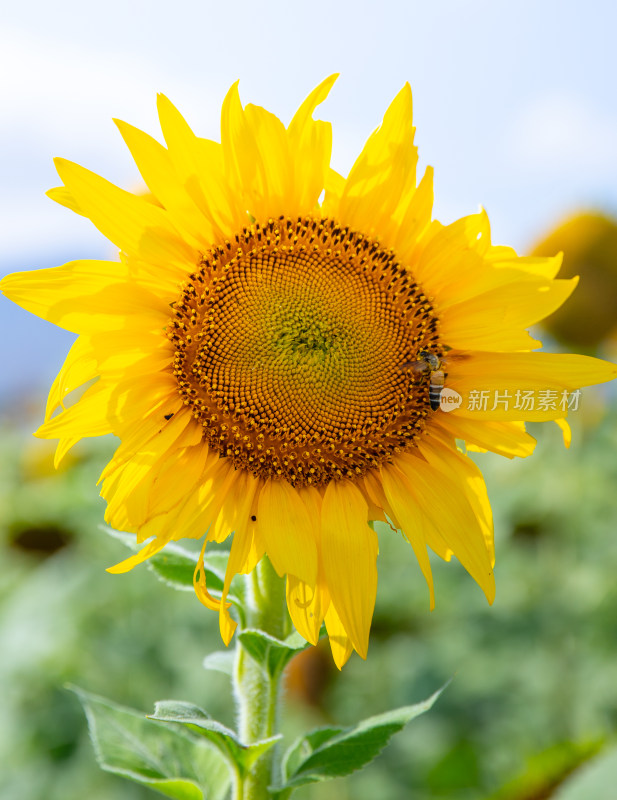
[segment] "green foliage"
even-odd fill
[[[171,544],[148,560],[148,567],[159,579],[172,588],[178,590],[194,591],[193,579],[196,561],[194,554],[175,544]],[[224,574],[221,573],[209,563],[206,567],[206,578],[209,589],[215,591],[222,591],[223,586]]]
[[[409,722],[430,709],[443,690],[439,690],[424,702],[394,710],[365,719],[353,727],[345,728],[332,727],[319,729],[297,739],[286,753],[283,762],[283,784],[273,790],[280,792],[307,784],[344,776],[362,768],[372,761],[383,749],[394,734],[402,730]]]
[[[521,774],[501,788],[496,794],[490,796],[490,800],[536,800],[555,796],[557,790],[573,773],[577,773],[586,762],[597,754],[603,745],[603,741],[590,741],[581,743],[561,742],[538,753],[534,753],[527,762]],[[589,794],[595,800],[595,795]]]
[[[235,651],[231,649],[224,651],[215,651],[207,655],[203,660],[203,665],[204,669],[221,673],[231,677],[233,674],[235,655]]]
[[[438,607],[429,614],[426,587],[409,546],[380,522],[379,586],[368,661],[353,656],[341,674],[333,668],[327,647],[307,652],[291,663],[285,730],[290,742],[305,730],[337,720],[354,721],[359,704],[368,714],[411,703],[457,672],[453,686],[420,724],[401,731],[369,769],[335,781],[310,784],[298,789],[298,800],[335,800],[343,795],[358,800],[478,800],[490,797],[526,771],[534,756],[557,744],[614,739],[617,729],[615,686],[617,594],[614,575],[617,552],[614,488],[617,483],[617,413],[608,409],[603,423],[597,420],[603,411],[585,391],[582,410],[573,416],[574,440],[571,451],[564,451],[556,426],[530,426],[531,434],[540,438],[538,451],[531,459],[509,461],[486,455],[476,457],[486,477],[497,524],[497,599],[491,608],[460,565],[433,560]],[[144,565],[125,575],[109,575],[104,569],[122,558],[118,542],[96,532],[105,508],[94,487],[101,469],[112,453],[115,443],[101,438],[82,443],[69,454],[64,472],[39,469],[39,454],[49,444],[31,438],[32,421],[22,435],[12,426],[1,429],[0,484],[2,574],[0,580],[0,684],[4,708],[0,725],[0,797],[4,800],[61,800],[86,796],[90,800],[146,800],[152,793],[142,785],[100,772],[91,756],[86,723],[71,695],[58,689],[67,681],[87,681],[90,689],[133,707],[151,709],[153,697],[193,697],[217,719],[233,728],[227,683],[232,652],[207,658],[208,674],[196,669],[204,654],[221,648],[217,615],[204,610],[189,591],[170,592]],[[29,548],[25,532],[66,531],[61,548]],[[226,554],[208,546],[208,560],[222,577]],[[571,773],[560,789],[587,773],[592,761]],[[187,589],[198,554],[192,552],[184,583]],[[537,770],[550,780],[555,772],[544,760]],[[531,800],[523,793],[506,795],[509,800]],[[463,771],[460,753],[471,753]]]
[[[156,703],[154,714],[147,717],[97,696],[75,689],[86,711],[98,762],[105,770],[123,776],[176,800],[224,799],[230,785],[230,771],[235,772],[241,782],[248,777],[257,761],[283,737],[279,734],[245,745],[236,732],[214,719],[200,707],[183,701],[165,700]],[[423,703],[404,707],[369,718],[350,728],[333,727],[319,729],[297,739],[287,752],[283,761],[281,785],[271,789],[273,796],[283,800],[300,786],[344,776],[367,765],[382,751],[393,734],[401,730],[413,719],[431,707],[440,691]],[[275,684],[291,658],[309,646],[297,632],[282,641],[258,629],[245,629],[238,633],[239,644]],[[155,565],[152,570],[167,584],[181,585],[193,560],[191,553],[174,548],[170,558]],[[205,661],[205,666],[216,671],[230,672],[230,657],[218,652]],[[213,573],[217,567],[210,564],[207,569]],[[161,727],[161,723],[171,724],[171,728]]]
[[[254,660],[262,666],[270,677],[274,678],[280,674],[293,656],[311,646],[296,631],[282,641],[262,631],[254,629],[245,629],[238,634],[238,638],[244,648]]]
[[[80,699],[87,716],[91,736],[97,760],[102,769],[137,782],[175,800],[225,800],[230,784],[229,769],[219,752],[198,738],[182,730],[170,728],[148,719],[144,715],[77,688],[71,687]]]
[[[169,543],[162,551],[149,558],[147,562],[147,568],[161,581],[166,585],[176,590],[183,591],[194,591],[193,579],[197,560],[196,554],[174,543]],[[223,589],[228,552],[212,549],[205,552],[204,565],[208,590],[214,596],[220,596]],[[137,545],[135,535],[117,531],[104,525],[100,528],[114,538],[120,541],[133,551],[139,550],[142,545]],[[241,615],[244,601],[244,587],[242,581],[235,581],[234,586],[234,591],[228,594],[227,600],[233,603]]]
[[[203,737],[218,749],[229,763],[232,768],[236,768],[243,777],[258,758],[272,747],[282,737],[279,735],[246,745],[241,742],[235,732],[210,718],[206,712],[193,704],[181,701],[158,701],[155,707],[155,712],[149,719],[182,725],[187,729]]]

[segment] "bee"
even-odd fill
[[[401,369],[412,371],[417,374],[421,374],[430,369],[429,388],[429,398],[431,410],[435,411],[440,408],[440,400],[445,381],[446,374],[444,371],[445,361],[434,354],[426,350],[419,351],[419,360],[405,362],[401,365]]]

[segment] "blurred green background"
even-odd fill
[[[529,426],[540,442],[533,457],[513,462],[490,455],[475,455],[487,477],[496,520],[498,598],[490,609],[478,588],[457,563],[434,562],[438,607],[429,614],[427,591],[409,546],[385,526],[380,527],[379,591],[367,663],[354,656],[341,674],[333,667],[326,643],[299,656],[289,669],[285,730],[289,738],[307,727],[332,723],[349,724],[369,714],[421,700],[453,677],[436,706],[393,739],[387,751],[363,773],[298,791],[303,800],[443,799],[541,800],[583,759],[609,751],[617,729],[617,616],[615,488],[617,484],[617,411],[607,391],[586,392],[573,420],[574,442],[566,452],[557,426]],[[173,698],[193,701],[230,726],[234,721],[227,677],[201,669],[203,655],[220,647],[217,615],[205,610],[191,592],[176,592],[161,583],[145,565],[124,576],[110,576],[103,569],[125,557],[124,545],[100,529],[104,507],[93,485],[114,444],[111,440],[92,440],[79,445],[61,473],[53,472],[51,444],[29,438],[40,409],[3,412],[0,485],[2,569],[0,581],[0,765],[1,800],[131,799],[155,796],[150,791],[99,771],[90,745],[84,716],[76,698],[63,687],[67,681],[150,714],[156,699]],[[582,794],[593,799],[616,794]]]

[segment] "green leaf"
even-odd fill
[[[282,767],[282,774],[287,779],[291,776],[295,775],[309,752],[313,752],[323,745],[330,739],[344,732],[345,729],[341,727],[329,727],[317,729],[302,737],[300,737],[291,745],[283,756]]]
[[[326,780],[346,775],[365,766],[379,754],[393,735],[401,730],[412,720],[429,709],[443,690],[443,688],[422,703],[403,707],[369,718],[350,728],[326,728],[316,730],[295,741],[284,756],[283,765],[284,785],[272,788],[272,792],[284,792],[304,784]]]
[[[146,563],[149,570],[155,574],[157,578],[172,588],[182,591],[193,591],[193,578],[198,555],[174,543],[168,543],[162,551],[150,557]],[[206,551],[204,562],[208,590],[215,596],[220,595],[223,589],[224,578],[228,556],[228,552],[219,550]],[[105,525],[98,526],[107,533],[120,541],[133,551],[139,550],[142,545],[137,545],[135,535],[117,531]],[[242,607],[244,600],[244,583],[237,580],[234,584],[234,591],[228,595],[228,600],[238,607]]]
[[[252,658],[266,670],[270,677],[275,677],[281,672],[294,655],[311,646],[296,631],[284,640],[280,640],[257,629],[245,629],[238,634],[238,638],[242,645]]]
[[[224,800],[228,793],[230,782],[230,770],[220,753],[206,743],[185,732],[148,720],[144,714],[71,686],[71,690],[79,697],[85,711],[97,760],[102,769],[132,780],[175,800]]]
[[[232,765],[237,766],[242,774],[246,774],[256,759],[268,750],[281,738],[280,734],[274,737],[258,741],[249,745],[243,744],[235,732],[218,722],[211,719],[204,710],[190,703],[179,701],[160,701],[155,704],[155,713],[149,718],[154,720],[181,724],[191,731],[205,738],[212,744],[217,747]]]
[[[176,545],[169,544],[160,552],[150,558],[147,563],[148,568],[163,582],[174,589],[184,591],[194,591],[193,578],[197,559],[196,555]],[[209,590],[222,591],[223,581],[223,576],[207,565],[206,570],[206,579]]]
[[[207,655],[203,661],[203,667],[207,670],[220,672],[229,676],[232,677],[233,675],[235,656],[235,649],[223,651],[216,651]]]
[[[163,582],[175,589],[185,591],[193,591],[193,577],[198,556],[194,553],[174,543],[169,543],[162,551],[149,558],[147,562],[148,568]],[[214,552],[205,561],[207,583],[210,590],[221,592],[223,588],[225,566],[220,564],[220,552]],[[117,531],[103,524],[100,528],[132,550],[137,552],[142,545],[137,544],[135,535]],[[225,561],[227,554],[222,554]]]

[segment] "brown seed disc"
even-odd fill
[[[284,478],[294,486],[326,484],[331,478],[358,477],[414,442],[429,412],[428,375],[419,379],[400,365],[416,360],[421,349],[443,356],[436,330],[438,321],[431,305],[409,270],[396,261],[395,252],[381,248],[378,243],[329,219],[298,218],[294,220],[283,218],[245,228],[235,239],[206,253],[176,302],[167,333],[175,348],[174,370],[180,393],[202,425],[209,445],[234,461],[235,466],[261,477]]]

